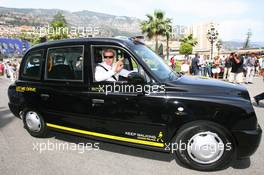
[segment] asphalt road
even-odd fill
[[[182,167],[176,163],[171,156],[167,154],[149,151],[118,145],[90,140],[79,137],[52,132],[48,138],[42,139],[35,138],[30,136],[23,127],[21,120],[14,117],[10,112],[7,105],[8,101],[7,94],[7,89],[10,82],[2,77],[0,77],[0,175],[23,174],[27,175],[34,174],[80,174],[99,175],[104,174],[108,175],[115,174],[152,174],[150,175],[159,174],[181,174],[186,175],[190,174],[194,175],[199,174],[221,174],[225,175],[248,174],[252,175],[256,173],[260,175],[264,173],[264,145],[263,141],[256,153],[249,159],[234,162],[231,166],[224,170],[213,172],[199,172]],[[264,90],[264,84],[260,78],[255,78],[253,85],[246,85],[252,97]],[[264,101],[257,107],[253,102],[261,127],[264,128]],[[76,144],[81,144],[84,143],[89,146],[91,144],[95,145],[99,144],[99,150],[88,147],[83,151],[83,147],[77,147]],[[60,149],[59,144],[64,144],[68,145],[67,149]],[[48,150],[44,150],[44,144]],[[55,149],[56,144],[59,149]],[[53,145],[48,148],[48,145]]]

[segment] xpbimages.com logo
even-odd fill
[[[35,151],[41,153],[45,152],[46,151],[63,151],[61,152],[68,151],[75,151],[79,153],[83,153],[87,151],[96,151],[100,149],[99,147],[99,143],[98,142],[92,143],[77,143],[59,142],[47,140],[47,142],[41,142],[33,143],[33,151]]]
[[[227,151],[231,151],[232,149],[232,143],[228,142],[226,144],[222,143],[218,143],[202,144],[190,144],[183,142],[180,139],[179,143],[165,143],[165,148],[163,148],[167,151],[171,151],[169,152],[173,153],[176,151],[181,151],[179,152],[186,151],[191,151],[189,152],[196,151],[201,152],[201,151],[214,153],[219,152],[226,150]]]
[[[92,91],[102,92],[106,94],[107,95],[110,93],[143,93],[146,95],[148,95],[152,93],[160,93],[165,92],[165,85],[143,85],[125,84],[117,84],[114,82],[113,84],[99,85],[98,87],[94,87],[93,86]]]

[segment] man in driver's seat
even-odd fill
[[[102,81],[118,81],[119,75],[126,77],[128,77],[127,76],[129,72],[128,70],[123,69],[124,63],[123,64],[123,59],[121,59],[115,63],[114,64],[115,55],[115,51],[112,49],[104,49],[102,54],[103,56],[103,62],[98,64],[95,69],[95,81],[99,82]]]

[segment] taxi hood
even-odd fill
[[[172,81],[167,83],[168,89],[168,90],[177,91],[187,92],[191,93],[200,94],[220,96],[224,95],[241,97],[248,100],[250,99],[249,95],[247,90],[243,85],[230,83],[219,80],[212,79],[208,78],[199,77],[187,76],[182,76],[177,79],[178,80]]]

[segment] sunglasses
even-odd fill
[[[113,56],[104,56],[105,59],[113,59],[115,57]]]

